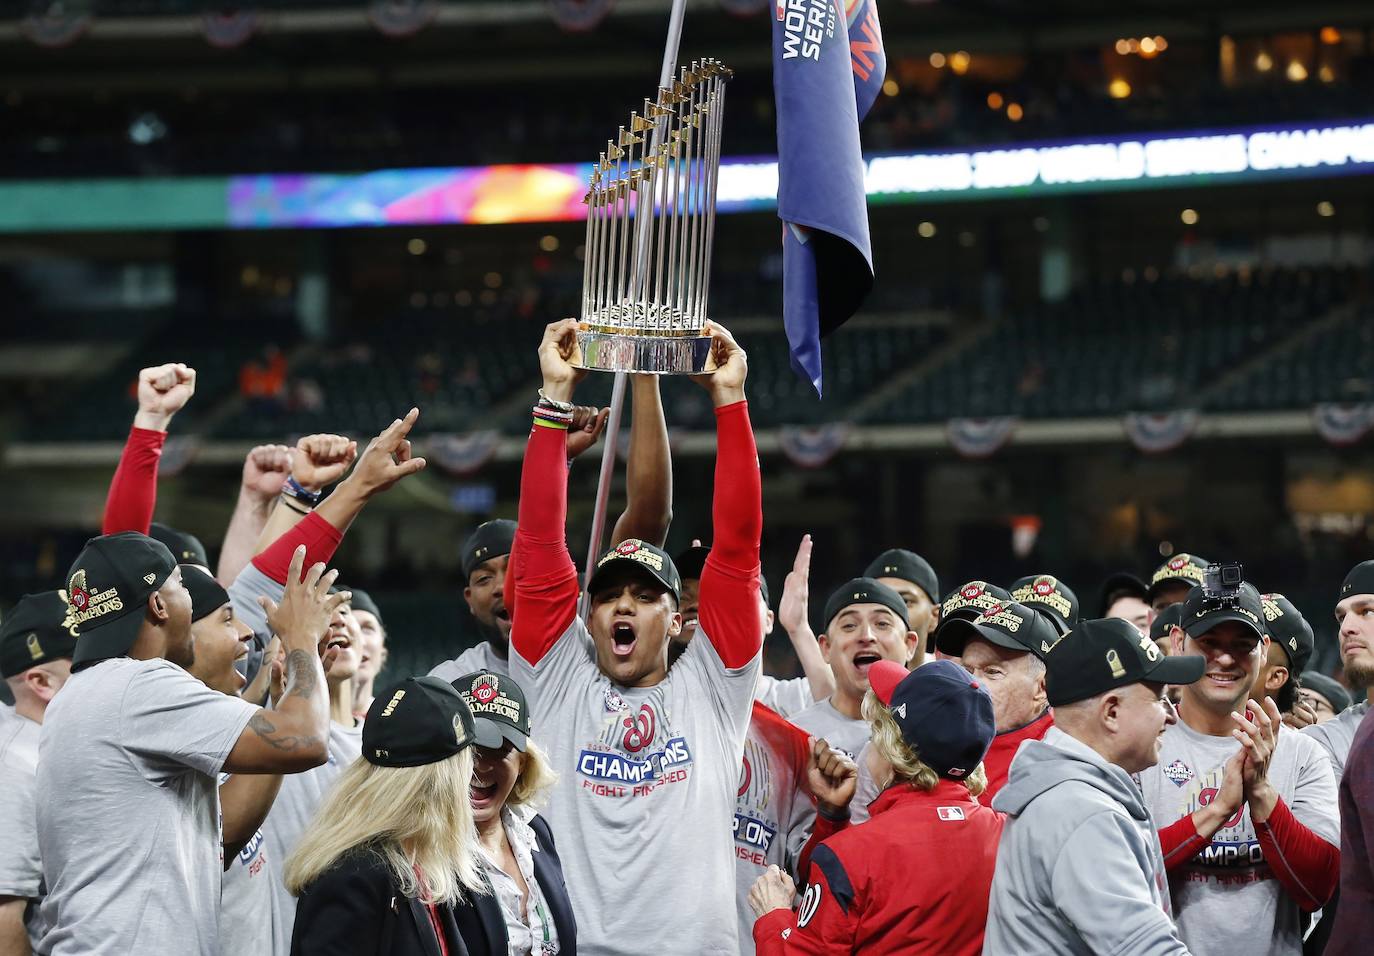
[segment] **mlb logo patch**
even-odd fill
[[[1178,786],[1182,786],[1194,777],[1194,772],[1180,760],[1175,760],[1163,769],[1165,777]]]
[[[938,818],[942,821],[961,821],[965,820],[965,814],[962,808],[955,806],[942,806],[937,808]]]

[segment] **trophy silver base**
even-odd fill
[[[629,335],[586,329],[577,332],[577,351],[571,356],[571,365],[587,370],[667,375],[690,375],[710,373],[716,370],[710,336],[692,335]]]

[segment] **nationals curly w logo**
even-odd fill
[[[648,704],[643,704],[637,715],[623,717],[622,725],[625,729],[621,744],[624,751],[631,754],[639,752],[653,743],[656,732],[656,713]]]

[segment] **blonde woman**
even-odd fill
[[[473,772],[474,722],[467,704],[449,684],[435,677],[410,678],[370,705],[362,736],[362,757],[344,771],[288,859],[284,873],[287,890],[299,897],[290,952],[297,956],[469,956],[454,918],[454,909],[484,891],[469,793]]]
[[[818,740],[809,779],[818,798],[817,836],[824,838],[811,855],[810,881],[795,915],[790,909],[795,889],[790,877],[773,866],[751,889],[750,902],[760,917],[753,928],[758,956],[777,954],[870,954],[888,956],[976,956],[981,953],[990,888],[1004,816],[976,802],[987,781],[981,764],[994,735],[995,723],[990,696],[960,665],[940,659],[910,672],[893,661],[877,661],[868,670],[870,689],[861,708],[872,734],[872,772],[882,791],[870,806],[870,820],[848,828],[848,805],[855,791],[856,767]]]
[[[456,678],[453,684],[473,712],[475,729],[474,774],[470,796],[479,837],[481,869],[493,892],[470,898],[454,910],[458,926],[471,952],[528,956],[576,956],[576,924],[560,861],[549,826],[535,811],[555,777],[541,749],[530,738],[530,716],[525,692],[512,678],[486,670]]]

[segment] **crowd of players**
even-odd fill
[[[1305,670],[1314,632],[1290,601],[1242,581],[1239,567],[1178,554],[1145,581],[1125,573],[1108,581],[1095,619],[1054,574],[942,590],[933,567],[910,549],[890,549],[824,600],[819,637],[811,629],[809,537],[802,540],[775,613],[758,563],[763,521],[758,460],[745,397],[746,356],[723,327],[710,326],[718,372],[698,379],[716,407],[717,453],[710,542],[673,557],[663,550],[673,501],[664,411],[652,378],[635,380],[626,508],[584,588],[566,546],[567,470],[604,428],[605,411],[574,406],[573,320],[546,328],[516,519],[483,523],[462,546],[465,600],[487,639],[423,676],[395,680],[373,697],[388,638],[379,606],[326,569],[349,526],[370,500],[425,466],[409,445],[418,409],[394,421],[364,447],[335,434],[252,450],[215,569],[197,539],[154,522],[158,462],[171,420],[194,394],[195,372],[183,364],[144,369],[138,381],[138,411],[111,486],[101,536],[89,540],[55,590],[22,598],[0,622],[0,666],[17,703],[0,721],[0,953],[53,956],[140,953],[257,956],[297,954],[788,954],[1346,954],[1365,952],[1374,931],[1374,870],[1362,827],[1374,824],[1374,740],[1342,684]],[[1333,591],[1344,677],[1355,688],[1374,682],[1374,561],[1363,562]],[[785,630],[806,676],[784,681],[761,673],[761,643],[777,624]]]

